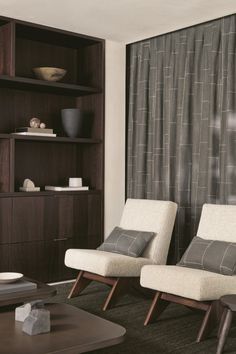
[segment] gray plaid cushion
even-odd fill
[[[115,227],[111,233],[101,246],[96,249],[109,252],[117,253],[133,257],[138,257],[142,254],[150,240],[155,234],[154,232],[150,232],[133,230],[126,230],[119,227]]]
[[[203,239],[199,237],[194,237],[191,243],[185,252],[178,264],[180,266],[201,269],[225,275],[232,275],[236,273],[236,243],[232,243],[228,242]]]

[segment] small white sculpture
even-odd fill
[[[15,311],[15,321],[19,321],[22,322],[29,316],[31,309],[31,305],[30,303],[26,303],[26,304],[16,308]]]
[[[46,128],[46,124],[42,122],[41,124],[40,122],[40,127],[41,129],[45,129]]]
[[[35,187],[35,185],[33,181],[29,179],[25,179],[22,187],[20,187],[20,191],[25,192],[36,192],[40,191],[40,187]]]
[[[23,187],[27,189],[31,189],[35,188],[35,185],[33,181],[29,179],[25,179],[23,185]]]

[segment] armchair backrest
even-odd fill
[[[205,239],[232,242],[236,242],[236,205],[224,205],[208,204],[204,204],[202,210],[201,216],[197,233],[197,237],[198,236]]]
[[[123,212],[120,224],[121,228],[143,231],[151,231],[156,233],[148,246],[141,257],[152,259],[157,264],[166,264],[167,257],[177,209],[177,204],[173,202],[168,201],[136,199],[127,199]]]

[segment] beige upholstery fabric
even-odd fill
[[[223,295],[236,293],[236,276],[228,276],[210,272],[204,270],[194,269],[177,266],[161,266],[155,265],[153,266],[144,266],[141,272],[141,285],[148,288],[200,301],[213,300],[217,299]],[[236,242],[236,206],[228,205],[205,204],[202,209],[201,217],[198,229],[197,236],[206,239],[232,242]]]
[[[216,240],[232,242],[236,242],[236,205],[223,205],[205,204],[202,209],[202,212],[197,234],[199,237],[212,240]]]
[[[181,267],[179,266],[161,266],[152,265],[142,267],[140,283],[143,287],[152,289],[200,301],[215,300],[226,294],[236,294],[236,276],[227,276],[202,270]]]
[[[138,199],[128,199],[125,205],[121,221],[119,226],[123,228],[144,231],[151,231],[156,233],[156,234],[141,257],[135,258],[118,254],[96,250],[69,249],[66,253],[65,258],[65,266],[72,268],[87,271],[104,276],[117,277],[115,276],[139,277],[143,265],[150,264],[165,264],[167,257],[170,242],[174,223],[177,209],[177,204],[167,201],[146,200]]]
[[[149,231],[156,232],[156,234],[144,252],[143,257],[152,259],[155,264],[166,264],[166,261],[176,214],[177,208],[177,204],[169,201],[148,200],[138,199],[127,199],[124,209],[120,224],[120,227],[127,229],[131,229],[143,231]]]
[[[149,259],[140,257],[136,258],[118,254],[114,253],[107,252],[95,250],[79,249],[70,249],[66,251],[65,260],[65,266],[76,269],[90,272],[104,276],[119,277],[139,277],[142,266],[148,264],[152,264],[152,261]]]

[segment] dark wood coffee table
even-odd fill
[[[51,315],[51,332],[46,334],[42,334],[34,336],[30,336],[22,332],[22,323],[14,321],[14,311],[6,311],[0,313],[0,354],[4,354],[8,353],[13,354],[49,354],[53,353],[76,354],[83,353],[102,348],[118,344],[123,341],[126,332],[125,328],[84,311],[67,304],[48,304],[47,307],[50,311]]]
[[[37,288],[36,289],[18,292],[5,294],[0,295],[0,307],[5,306],[23,303],[29,301],[43,299],[56,295],[56,291],[55,287],[51,286],[35,280],[25,277],[22,279],[27,280],[33,282],[37,284]]]

